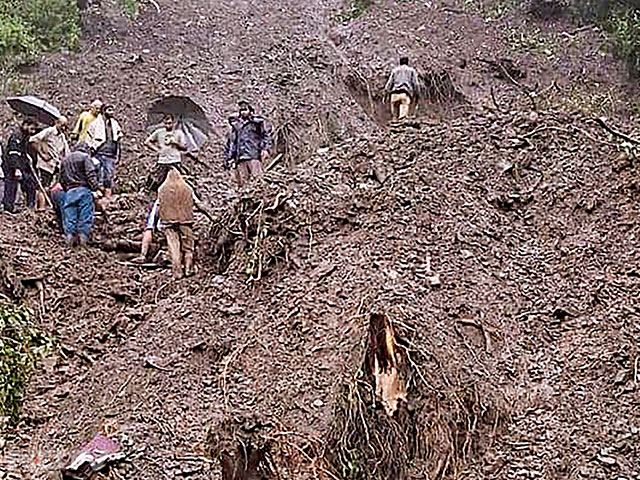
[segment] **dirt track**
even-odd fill
[[[408,478],[423,478],[449,456],[449,478],[639,478],[637,362],[638,192],[635,169],[619,161],[611,138],[585,116],[548,109],[533,115],[518,87],[494,78],[478,63],[460,70],[433,51],[454,52],[446,58],[470,58],[471,45],[456,46],[455,39],[433,40],[439,29],[475,25],[474,41],[483,44],[477,17],[415,7],[434,21],[424,34],[435,47],[418,42],[408,49],[451,71],[469,102],[452,116],[387,130],[379,129],[358,105],[341,81],[350,72],[328,39],[370,80],[402,40],[386,33],[407,22],[401,6],[378,7],[348,28],[331,30],[331,2],[306,2],[304,7],[282,0],[276,7],[257,2],[160,2],[162,15],[146,7],[134,33],[130,25],[116,37],[107,30],[92,39],[85,55],[54,56],[42,74],[64,65],[64,74],[44,86],[58,104],[74,106],[86,101],[71,81],[78,75],[113,93],[132,138],[122,178],[134,186],[152,160],[138,153],[146,101],[163,92],[184,92],[202,102],[221,133],[238,91],[260,102],[267,116],[281,126],[289,119],[301,138],[289,138],[304,159],[293,174],[280,164],[269,174],[265,200],[270,236],[284,244],[258,284],[246,285],[239,256],[224,274],[214,274],[205,243],[197,280],[173,283],[164,271],[146,272],[119,264],[114,255],[98,251],[66,253],[47,221],[2,217],[2,252],[23,276],[44,276],[48,287],[42,323],[61,338],[63,349],[33,380],[21,425],[7,438],[6,467],[19,478],[41,478],[69,452],[111,421],[127,445],[132,459],[116,469],[124,478],[218,478],[218,464],[201,455],[210,449],[207,433],[248,430],[272,444],[272,455],[282,478],[324,478],[331,465],[311,460],[330,457],[330,434],[348,388],[362,363],[369,313],[387,312],[419,362],[409,381],[413,416],[424,431],[444,420],[449,430],[437,446],[408,472]],[[223,201],[230,187],[221,179],[215,144],[206,157],[216,168],[192,165],[205,198],[219,211],[239,206],[238,199]],[[114,235],[136,240],[146,200],[133,193],[121,200]],[[174,51],[199,46],[207,53],[196,63]],[[115,57],[122,72],[111,81],[100,77]],[[497,111],[487,93],[492,85],[499,85],[497,102],[506,112]],[[443,285],[432,288],[428,277],[438,274]],[[463,409],[452,399],[457,396],[471,400]],[[206,239],[207,222],[200,221],[200,237]],[[533,57],[530,75],[543,61]],[[381,414],[368,407],[367,420]],[[469,438],[462,445],[447,435]],[[330,140],[330,150],[313,153]],[[370,468],[375,458],[358,458]]]

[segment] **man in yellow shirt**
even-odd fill
[[[88,139],[87,131],[91,123],[92,123],[97,119],[102,109],[103,103],[97,99],[92,102],[89,110],[82,112],[79,116],[74,129],[70,136],[71,140],[87,143]]]

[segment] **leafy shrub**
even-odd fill
[[[118,2],[124,10],[127,16],[131,18],[136,17],[138,13],[139,4],[139,0],[118,0]]]
[[[53,348],[52,340],[42,334],[31,318],[32,314],[28,309],[6,304],[0,302],[0,432],[9,423],[14,423],[18,420],[23,395],[27,380],[34,369],[39,359]]]
[[[81,33],[80,24],[80,17],[76,1],[70,0],[1,0],[0,5],[0,67],[10,67],[16,65],[33,63],[40,51],[61,48],[74,48],[77,44]]]
[[[618,5],[609,14],[606,25],[613,37],[616,44],[619,55],[626,61],[627,67],[630,74],[637,77],[640,73],[640,9],[633,7]]]
[[[373,4],[373,0],[349,0],[349,4],[348,9],[342,12],[341,17],[342,21],[351,21],[356,19],[366,12]]]
[[[640,77],[640,0],[499,0],[492,5],[493,10],[501,13],[495,17],[500,18],[507,12],[517,8],[525,8],[528,13],[543,19],[551,19],[560,17],[569,11],[577,22],[584,23],[595,23],[600,25],[610,34],[615,45],[617,54],[626,62],[629,73],[635,77]]]

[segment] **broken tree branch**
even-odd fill
[[[640,140],[635,139],[621,132],[616,130],[608,125],[603,117],[598,117],[593,120],[600,126],[613,135],[624,140],[633,144],[640,144]]]

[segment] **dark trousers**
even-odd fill
[[[31,208],[35,208],[36,192],[36,181],[29,165],[26,161],[17,161],[10,158],[3,162],[3,171],[5,176],[5,180],[3,200],[3,206],[6,211],[13,211],[15,207],[15,203],[19,184],[26,198],[27,205]],[[18,179],[17,171],[23,175]]]
[[[156,192],[165,180],[169,172],[172,168],[176,168],[183,175],[187,173],[186,169],[182,165],[181,163],[174,163],[170,164],[156,164],[153,169],[147,177],[145,187],[151,191]]]

